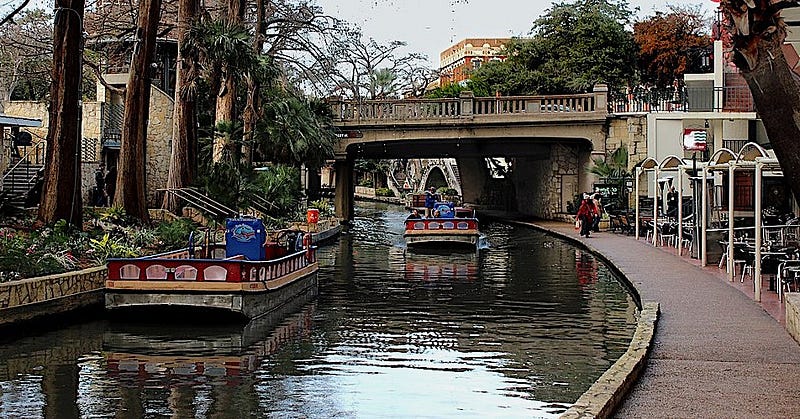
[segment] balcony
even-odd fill
[[[724,87],[700,86],[692,86],[680,89],[634,89],[633,92],[612,95],[609,106],[612,113],[687,112],[756,112],[748,85],[733,85]]]

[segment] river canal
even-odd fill
[[[319,251],[321,295],[299,309],[244,326],[124,323],[99,318],[21,337],[4,336],[0,342],[0,417],[231,418],[258,417],[282,418],[471,417],[554,417],[565,410],[624,352],[634,331],[636,307],[630,295],[605,266],[590,255],[533,230],[494,223],[481,226],[486,245],[476,254],[405,253],[402,236],[404,210],[380,204],[361,204],[350,232]]]

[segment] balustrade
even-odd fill
[[[537,96],[518,96],[487,98],[485,97],[475,98],[470,95],[463,95],[459,98],[392,100],[367,100],[363,101],[335,100],[329,102],[336,118],[343,121],[374,120],[418,120],[475,117],[495,115],[517,115],[541,113],[606,112],[606,110],[596,106],[598,92],[585,94]]]

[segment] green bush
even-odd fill
[[[181,218],[173,221],[166,221],[159,224],[156,229],[156,234],[160,243],[159,247],[163,250],[172,250],[182,248],[187,246],[189,234],[197,230],[197,226],[189,219]]]
[[[71,245],[70,240],[59,234],[54,234],[52,229],[46,228],[24,232],[17,231],[8,228],[0,229],[0,282],[63,272],[75,268],[78,261],[72,254],[70,247],[65,248],[64,246]]]
[[[376,196],[388,197],[392,197],[395,196],[393,191],[391,189],[387,188],[376,188],[375,192]]]

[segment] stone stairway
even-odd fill
[[[40,164],[32,164],[28,159],[13,158],[9,167],[3,174],[2,181],[2,196],[3,204],[16,207],[24,207],[28,192],[35,186],[37,178],[37,173],[44,167]]]

